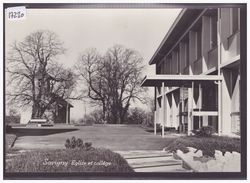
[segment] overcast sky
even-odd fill
[[[163,39],[173,22],[179,13],[181,9],[27,9],[27,19],[18,21],[10,21],[6,19],[5,23],[6,52],[8,49],[8,45],[14,41],[21,41],[28,35],[34,31],[44,29],[52,31],[58,34],[59,38],[64,42],[64,45],[67,50],[66,54],[59,59],[60,62],[69,67],[75,64],[80,53],[86,49],[91,47],[95,47],[102,53],[115,44],[119,44],[136,50],[143,56],[146,67],[144,74],[154,73],[154,66],[149,66],[148,63],[151,58]],[[71,114],[72,118],[78,118],[84,115],[84,107],[79,102],[73,104],[75,108],[72,108]]]

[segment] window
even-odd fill
[[[211,25],[210,23],[211,27],[210,25],[211,29],[210,31],[211,33],[211,43],[210,47],[211,49],[217,46],[217,16],[214,16],[210,18],[210,21]]]
[[[167,58],[166,62],[167,60],[167,74],[171,74],[171,59],[169,58]]]
[[[171,73],[174,74],[178,74],[179,72],[179,50],[176,50],[172,52],[172,69]]]
[[[201,46],[202,48],[201,43],[202,39],[201,34],[201,30],[198,30],[196,33],[196,52],[197,50],[196,55],[196,60],[197,60],[201,57],[202,53],[201,54],[202,51]]]
[[[189,62],[188,64],[189,60],[189,43],[186,43],[185,46],[185,58],[184,67],[188,67],[188,66]]]
[[[164,70],[163,74],[167,74],[167,60],[165,56],[163,60],[164,66]]]
[[[161,68],[159,64],[157,62],[156,67],[156,74],[160,74]]]
[[[231,16],[231,34],[232,34],[236,33],[239,29],[239,21],[240,23],[239,18],[239,8],[231,8],[231,12],[230,10]]]
[[[164,74],[164,62],[162,61],[160,65],[161,69],[160,74]]]
[[[176,68],[177,66],[176,70],[176,74],[179,74],[180,72],[180,58],[179,60],[180,55],[179,57],[180,52],[178,50],[176,53]]]
[[[239,31],[240,27],[240,9],[238,8],[221,8],[220,15],[221,21],[220,19],[221,27],[221,41],[223,45],[226,50],[229,49],[229,45],[230,45],[229,41],[232,41],[233,37],[232,35],[233,35]],[[230,39],[232,40],[229,40]]]

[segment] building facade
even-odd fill
[[[162,127],[162,134],[164,137],[164,127],[174,128],[180,132],[192,135],[192,130],[197,129],[203,126],[212,126],[215,131],[218,135],[240,135],[240,57],[240,8],[219,8],[213,9],[208,8],[204,9],[183,9],[178,16],[148,64],[155,64],[156,71],[155,75],[146,76],[142,82],[141,86],[151,87],[155,87],[155,129],[158,122]]]

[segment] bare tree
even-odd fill
[[[131,49],[128,49],[122,46],[116,45],[109,49],[103,57],[94,49],[90,49],[86,51],[82,54],[76,67],[77,67],[78,72],[82,77],[87,85],[88,94],[87,96],[95,102],[103,107],[103,119],[108,121],[110,123],[123,123],[128,111],[130,105],[132,101],[138,100],[144,103],[144,99],[143,95],[144,89],[140,87],[142,66],[142,57],[135,51]]]
[[[28,35],[22,42],[15,42],[11,45],[7,60],[7,67],[6,69],[8,82],[7,85],[7,95],[9,103],[14,103],[19,106],[32,105],[32,118],[40,118],[44,115],[45,111],[51,108],[58,100],[70,98],[72,94],[75,84],[76,84],[74,74],[70,69],[66,69],[56,62],[57,56],[64,54],[65,50],[63,47],[63,43],[60,41],[55,33],[48,31],[38,31]]]
[[[81,55],[80,56],[78,62],[75,66],[75,67],[77,71],[80,76],[80,79],[83,79],[85,84],[88,86],[84,88],[83,87],[82,92],[85,98],[90,98],[92,103],[98,106],[102,106],[103,115],[103,121],[105,121],[106,120],[107,102],[108,101],[107,88],[105,85],[104,79],[102,75],[103,69],[104,69],[103,60],[101,56],[97,51],[98,50],[91,48],[93,49],[88,49]]]

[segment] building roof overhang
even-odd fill
[[[57,103],[65,107],[67,107],[71,108],[74,106],[65,100],[63,99],[56,102],[59,102]]]
[[[57,103],[58,104],[59,104],[66,107],[67,106],[71,108],[74,107],[74,106],[65,99],[64,99],[60,96],[56,94],[53,93],[52,95],[55,99]]]
[[[171,50],[173,46],[180,37],[184,34],[188,27],[190,27],[197,17],[204,12],[204,8],[195,8],[197,9],[184,8],[179,14],[168,31],[164,38],[152,57],[149,62],[149,65],[155,64],[157,62],[163,59],[166,54]]]
[[[222,80],[222,76],[214,75],[154,75],[150,76],[145,76],[145,77],[141,83],[141,86],[144,87],[158,87],[162,86],[163,81],[164,83],[164,85],[170,87],[190,87],[192,86],[192,82],[200,84],[207,84]]]

